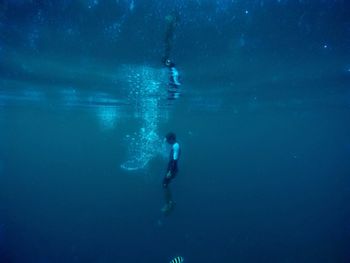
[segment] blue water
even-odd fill
[[[18,1],[3,1],[0,5],[0,263],[75,263],[144,262],[165,263],[178,256],[183,257],[186,263],[239,262],[308,262],[350,263],[350,209],[348,203],[350,196],[350,75],[349,71],[350,17],[347,1],[337,0],[312,1],[264,0],[238,1],[179,0],[175,1],[131,0],[107,1]],[[166,167],[169,148],[163,142],[164,135],[171,130],[176,133],[182,149],[178,175],[170,185],[176,206],[170,215],[166,216],[160,211],[164,204],[162,182]],[[181,97],[176,100],[167,100],[168,71],[161,62],[164,51],[167,16],[175,14],[179,17],[172,36],[170,54],[181,75]]]

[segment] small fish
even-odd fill
[[[184,260],[184,258],[180,256],[176,257],[169,262],[170,263],[182,263]]]

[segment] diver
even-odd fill
[[[173,62],[169,59],[168,58],[165,62],[165,66],[169,68],[169,84],[176,86],[180,86],[182,84],[179,81],[179,73],[175,66],[175,63]]]
[[[171,145],[171,147],[169,159],[165,177],[163,179],[163,184],[165,204],[161,211],[167,215],[173,210],[175,204],[172,198],[172,195],[169,187],[169,183],[174,179],[178,172],[178,162],[180,155],[181,151],[179,143],[177,142],[175,133],[170,132],[166,135],[165,139],[167,143]]]
[[[178,71],[175,66],[175,62],[174,64],[170,59],[168,59],[165,61],[165,65],[169,70],[169,80],[167,88],[168,92],[168,99],[171,100],[178,99],[180,96],[180,86],[181,84],[179,80],[179,75]]]
[[[179,88],[181,84],[179,80],[179,73],[176,67],[175,68],[175,64],[170,58],[171,51],[172,49],[172,45],[174,37],[174,32],[177,25],[178,24],[179,16],[175,14],[171,15],[167,15],[165,19],[167,24],[165,33],[164,46],[164,54],[162,58],[162,62],[164,66],[168,68],[169,73],[168,94],[168,99],[176,99],[180,96]]]

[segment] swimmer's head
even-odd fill
[[[176,141],[176,137],[175,133],[171,132],[167,133],[169,134],[166,134],[165,138],[168,143],[170,144],[174,144]]]
[[[165,65],[169,67],[169,65],[170,67],[172,63],[170,59],[166,59],[165,61]]]
[[[175,67],[175,63],[170,59],[167,57],[166,56],[162,57],[162,60],[161,60],[163,64],[167,67],[172,68],[170,67]]]

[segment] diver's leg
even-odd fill
[[[164,188],[164,196],[165,204],[169,204],[173,202],[172,198],[172,194],[170,188],[168,187],[166,188]]]
[[[162,209],[162,212],[167,216],[173,211],[175,203],[174,202],[172,199],[172,196],[171,191],[169,187],[165,187],[167,188],[164,188],[164,199],[165,203]]]
[[[164,201],[165,203],[162,209],[162,211],[165,215],[169,215],[171,211],[172,211],[174,207],[174,203],[172,198],[172,194],[169,185],[170,181],[171,183],[172,177],[169,178],[165,176],[163,180],[163,189]]]
[[[170,178],[164,177],[163,181],[162,185],[163,183],[163,188],[166,189],[167,188],[169,183],[170,183]]]

